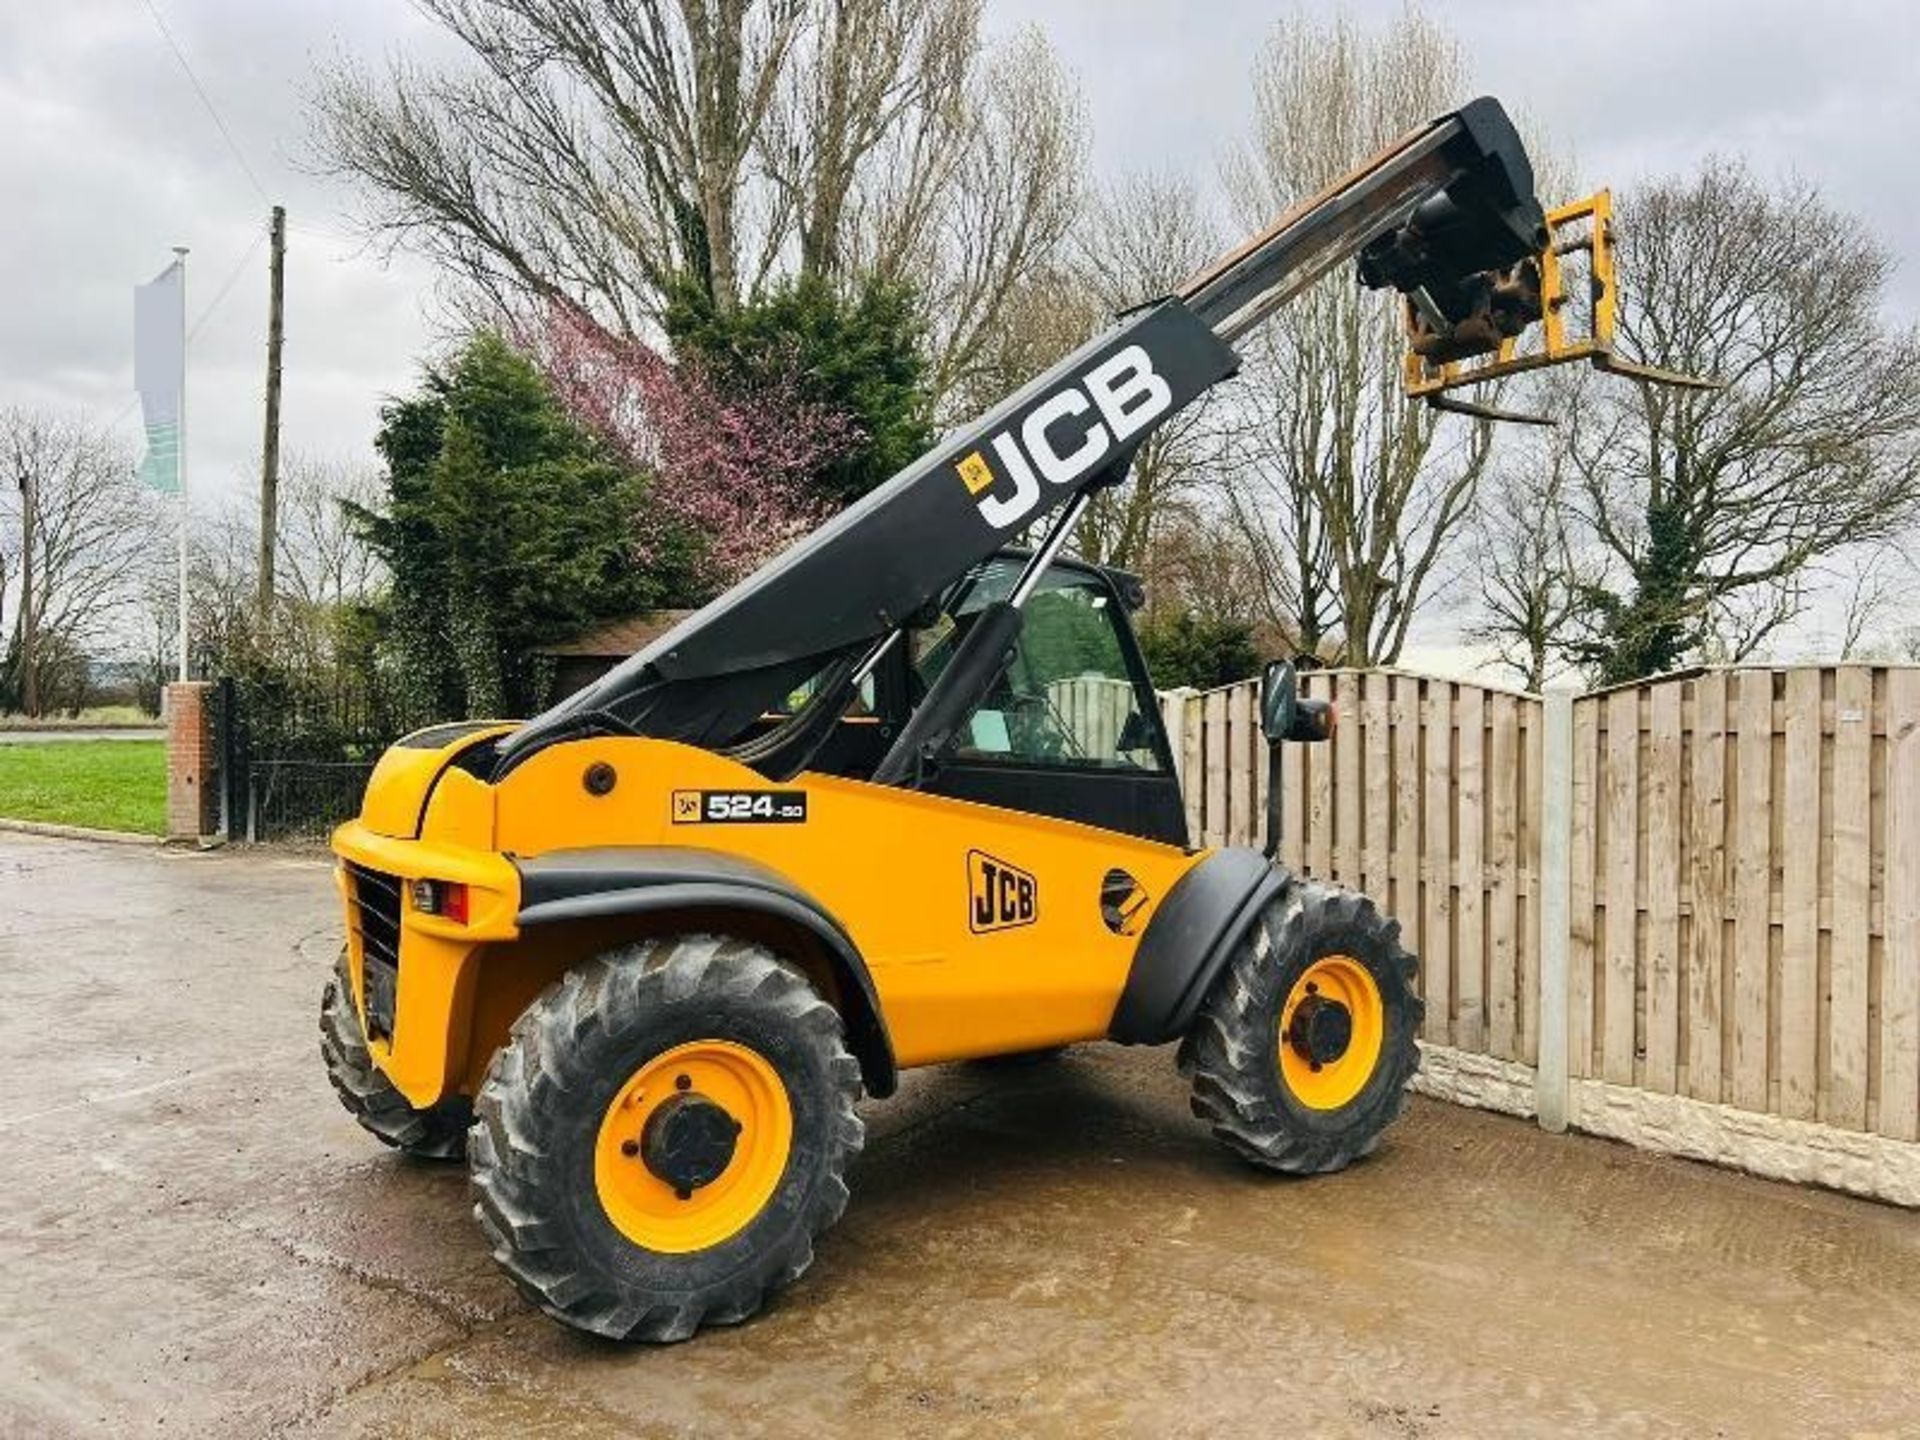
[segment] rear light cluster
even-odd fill
[[[469,917],[469,891],[465,883],[426,879],[416,879],[410,882],[410,894],[413,908],[416,912],[440,917],[459,924],[467,924]]]

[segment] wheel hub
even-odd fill
[[[1353,1039],[1354,1026],[1352,1012],[1342,1002],[1311,992],[1295,1006],[1287,1033],[1287,1041],[1293,1052],[1315,1069],[1337,1062],[1346,1054]]]
[[[742,1127],[724,1108],[698,1093],[677,1093],[660,1104],[647,1119],[640,1141],[640,1159],[652,1174],[684,1196],[712,1183],[724,1173],[732,1160]]]

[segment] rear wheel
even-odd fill
[[[1363,895],[1298,879],[1266,906],[1211,989],[1180,1050],[1180,1067],[1193,1081],[1192,1107],[1230,1149],[1261,1167],[1298,1174],[1331,1172],[1370,1152],[1403,1106],[1406,1086],[1418,1066],[1417,1034],[1425,1008],[1412,989],[1416,961],[1400,946],[1399,927]]]
[[[472,1112],[466,1097],[453,1097],[425,1110],[413,1107],[376,1066],[369,1051],[354,1003],[346,957],[342,955],[324,989],[320,1016],[321,1052],[330,1079],[343,1105],[365,1129],[385,1143],[419,1159],[456,1160],[463,1154]]]
[[[654,939],[610,952],[551,987],[518,1021],[479,1095],[470,1152],[476,1213],[498,1260],[526,1297],[567,1325],[614,1339],[683,1340],[702,1325],[741,1321],[812,1263],[814,1238],[839,1218],[848,1199],[844,1172],[863,1144],[859,1066],[844,1046],[840,1017],[799,974],[762,947],[742,940],[704,935]]]

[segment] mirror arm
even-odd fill
[[[1262,854],[1269,863],[1276,861],[1281,840],[1282,818],[1282,740],[1270,740],[1268,746],[1268,777],[1265,837]]]

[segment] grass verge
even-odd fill
[[[165,747],[162,741],[76,741],[0,744],[0,817],[155,835],[165,833]]]

